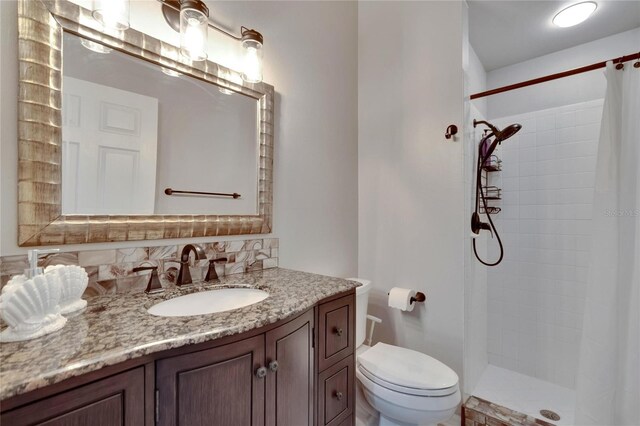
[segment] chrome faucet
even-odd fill
[[[179,286],[192,283],[192,278],[190,273],[189,266],[190,253],[193,251],[195,254],[197,260],[202,260],[206,259],[206,255],[204,251],[200,246],[192,244],[187,244],[183,249],[181,254],[180,263],[180,268],[176,282],[176,285]]]

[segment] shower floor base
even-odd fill
[[[570,426],[574,424],[575,393],[573,390],[513,371],[491,365],[489,365],[483,373],[473,393],[477,397],[508,409],[557,425]],[[550,410],[560,415],[560,420],[554,421],[545,418],[540,414],[540,410]]]

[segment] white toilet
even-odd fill
[[[364,344],[366,329],[368,297],[371,289],[371,281],[359,279],[349,279],[363,284],[356,291],[356,333],[357,359],[356,374],[367,402],[380,413],[379,420],[380,426],[391,425],[435,425],[439,422],[448,420],[455,412],[461,401],[461,395],[458,385],[458,376],[453,370],[441,362],[425,354],[401,347],[380,343],[370,347]]]

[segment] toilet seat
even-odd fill
[[[370,381],[381,387],[383,387],[392,391],[413,396],[436,397],[448,396],[455,393],[458,389],[457,384],[451,387],[442,389],[423,389],[410,387],[406,387],[401,385],[386,381],[376,376],[361,365],[357,365],[357,370]]]
[[[425,354],[405,348],[389,345],[382,343],[377,344],[359,356],[357,370],[370,381],[389,390],[415,396],[436,397],[441,397],[453,394],[458,391],[458,376],[453,370],[441,362]]]
[[[371,380],[363,374],[363,369],[357,368],[356,375],[368,397],[368,401],[372,406],[380,411],[380,405],[375,403],[383,402],[407,410],[420,411],[426,413],[430,412],[433,413],[440,411],[455,410],[461,400],[461,393],[456,385],[453,393],[445,396],[422,396],[403,393],[390,389]],[[371,396],[377,401],[370,401]]]

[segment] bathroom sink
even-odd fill
[[[172,317],[191,316],[222,312],[240,308],[259,302],[267,298],[269,294],[263,290],[244,288],[229,288],[225,289],[213,290],[201,292],[193,293],[178,297],[155,304],[148,309],[148,313],[158,316]]]

